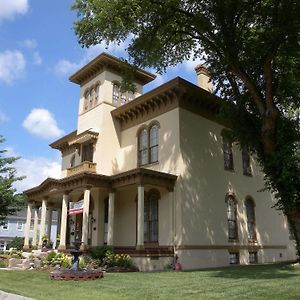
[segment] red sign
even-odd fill
[[[77,202],[71,202],[69,203],[69,207],[68,214],[70,215],[74,215],[83,213],[83,208],[84,200],[81,200]]]

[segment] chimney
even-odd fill
[[[200,64],[195,67],[195,69],[197,76],[197,85],[201,88],[211,93],[213,92],[213,87],[212,82],[209,82],[210,78],[210,76],[209,72],[207,68]]]

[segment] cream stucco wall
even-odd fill
[[[243,176],[241,152],[235,144],[233,148],[234,171],[225,171],[224,167],[222,146],[221,125],[185,110],[180,110],[180,146],[183,162],[176,188],[177,213],[176,244],[185,246],[234,245],[238,246],[248,245],[246,215],[244,201],[247,196],[251,196],[255,202],[256,223],[258,244],[266,246],[287,246],[287,249],[265,250],[264,261],[283,260],[280,254],[287,260],[296,258],[293,248],[293,242],[290,241],[286,221],[280,212],[272,208],[275,203],[271,193],[259,191],[263,188],[263,176],[253,158],[250,160],[253,173],[253,177]],[[205,259],[205,255],[209,255],[211,264],[228,264],[228,251],[214,251],[214,256],[207,250],[190,250],[180,252],[185,254],[183,260],[186,268],[192,268],[200,265],[205,267],[209,260]],[[231,192],[236,196],[237,203],[238,241],[233,243],[228,241],[227,232],[227,219],[225,197],[227,192]],[[247,262],[246,256],[240,252],[241,262]],[[201,253],[201,261],[196,264],[197,257],[196,252]]]

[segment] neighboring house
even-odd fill
[[[212,94],[207,70],[199,65],[196,69],[198,81],[197,86],[178,77],[144,94],[143,85],[155,79],[154,75],[138,68],[132,76],[136,89],[130,91],[122,91],[122,61],[104,52],[69,78],[80,87],[78,122],[76,130],[49,145],[62,153],[62,170],[61,179],[48,178],[39,185],[25,192],[30,200],[28,204],[27,231],[32,217],[31,210],[33,205],[41,205],[41,224],[45,223],[47,212],[58,209],[60,238],[59,251],[67,251],[76,238],[82,242],[81,249],[107,244],[113,246],[116,252],[130,253],[140,270],[163,269],[176,256],[184,269],[224,266],[231,264],[261,263],[291,260],[295,259],[294,241],[290,240],[286,218],[273,207],[276,199],[268,192],[263,190],[263,175],[254,158],[249,155],[245,147],[241,152],[238,146],[222,136],[225,126],[218,118],[218,113],[224,102]],[[25,240],[25,249],[29,248],[29,230]]]
[[[6,220],[4,221],[2,225],[0,225],[0,251],[10,250],[8,248],[8,247],[11,241],[16,237],[25,237],[25,233],[26,215],[27,214],[26,209],[22,211],[16,212],[16,214],[7,216]],[[51,239],[54,243],[56,240],[56,236],[57,228],[56,224],[57,222],[55,214],[52,222],[51,233]],[[33,223],[31,223],[30,228],[30,240],[32,240],[33,234]],[[47,222],[46,225],[47,227]]]

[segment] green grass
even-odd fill
[[[300,266],[294,267],[286,265],[266,265],[264,266],[251,266],[222,268],[210,270],[183,272],[137,273],[122,273],[106,274],[104,278],[99,280],[83,282],[67,282],[53,281],[49,279],[49,274],[45,272],[27,271],[10,271],[0,270],[0,290],[38,299],[62,299],[66,300],[87,299],[131,299],[206,299],[240,299],[253,299],[257,300],[264,299],[280,300],[300,299]]]

